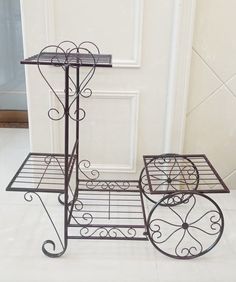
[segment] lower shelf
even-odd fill
[[[63,154],[32,153],[29,153],[24,161],[11,181],[6,189],[8,191],[34,192],[59,193],[64,193],[64,165],[65,159]],[[75,156],[71,157],[69,154],[70,164],[69,169],[72,170],[75,159]]]
[[[140,193],[138,189],[138,181],[80,181],[80,188],[83,189],[84,185],[97,188],[96,190],[78,190],[80,191],[73,207],[71,219],[68,226],[69,228],[69,239],[103,239],[136,240],[147,240],[145,234],[145,224]],[[108,190],[105,188],[109,186],[113,188]],[[102,187],[103,190],[99,191],[98,187]],[[123,190],[125,186],[126,190]]]

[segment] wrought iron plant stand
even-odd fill
[[[64,122],[64,154],[29,153],[17,172],[7,187],[7,191],[20,191],[25,192],[24,197],[26,201],[32,201],[34,196],[38,197],[55,231],[59,246],[52,240],[46,240],[42,246],[43,253],[50,257],[59,257],[65,253],[69,239],[102,239],[125,240],[150,240],[154,247],[164,254],[173,258],[182,259],[189,259],[198,257],[210,251],[218,242],[222,235],[224,227],[224,219],[220,206],[205,193],[225,193],[229,190],[205,155],[183,155],[171,154],[144,156],[144,167],[138,180],[102,180],[98,171],[90,168],[90,162],[80,158],[80,124],[87,114],[80,104],[82,98],[89,98],[92,94],[92,90],[87,86],[93,76],[97,67],[112,67],[112,55],[102,55],[96,45],[90,42],[84,42],[78,45],[70,41],[64,41],[57,45],[51,45],[46,47],[38,54],[22,61],[21,64],[36,65],[41,75],[49,87],[59,104],[60,108],[52,107],[48,112],[49,118],[56,122],[60,120]],[[56,193],[59,202],[63,207],[64,234],[60,234],[57,227],[41,197],[42,193]],[[64,101],[46,78],[45,72],[51,70],[43,65],[58,67],[63,71],[65,83]],[[75,136],[73,141],[70,134],[70,128],[74,128]]]

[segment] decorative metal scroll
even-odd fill
[[[84,177],[89,180],[94,181],[92,180],[96,180],[98,179],[100,175],[99,171],[95,169],[90,169],[91,165],[90,161],[86,160],[81,160],[79,163],[79,170]]]
[[[79,96],[85,98],[89,98],[92,94],[92,90],[88,86],[88,84],[94,75],[99,58],[94,56],[100,54],[98,47],[94,43],[87,41],[83,42],[78,45],[71,41],[64,41],[57,45],[50,45],[42,49],[37,58],[37,63],[39,72],[51,90],[59,104],[59,109],[54,107],[50,108],[48,111],[48,117],[52,120],[57,121],[63,119],[66,113],[64,104],[59,95],[45,74],[41,63],[46,55],[50,53],[51,59],[51,65],[62,68],[65,72],[65,67],[70,64],[72,68],[76,68],[82,63],[79,57],[79,54],[86,54],[90,57],[91,65],[87,69],[88,69],[78,86],[70,74],[69,76],[69,86],[70,96],[72,100],[70,101],[68,114],[71,119],[76,121],[80,121],[84,119],[86,115],[86,113],[84,109],[80,107],[78,109],[72,110],[73,106],[77,100]],[[73,65],[72,57],[74,61],[73,53],[77,55],[77,65]],[[77,111],[79,111],[78,120],[76,119]],[[90,50],[94,50],[93,54]]]
[[[106,227],[108,226],[100,227],[93,227],[86,226],[78,228],[79,235],[81,238],[85,238],[89,239],[90,238],[107,239],[117,239],[115,238],[130,239],[135,238],[137,233],[136,229],[132,227],[128,227],[124,228],[120,227]]]
[[[166,190],[172,190],[177,191],[181,189],[188,190],[194,190],[198,186],[199,180],[199,176],[198,171],[194,163],[188,158],[173,154],[165,154],[153,159],[147,166],[148,168],[148,172],[150,179],[151,182],[153,182],[152,187],[153,190],[158,191],[161,187],[166,186]],[[155,172],[149,172],[151,170],[150,166]]]
[[[128,181],[105,181],[107,180],[101,181],[96,181],[90,180],[85,183],[85,187],[89,190],[105,190],[109,191],[116,190],[124,191],[129,189],[130,187],[130,182]]]
[[[117,220],[128,221],[126,220],[137,221],[137,220],[143,222],[143,217],[139,191],[137,187],[138,182],[113,181],[99,180],[101,181],[79,180],[79,188],[74,195],[74,199],[70,211],[71,221],[79,227],[90,227],[99,223],[99,227],[109,223],[111,225],[111,220],[117,225]],[[119,205],[120,201],[124,202]],[[114,218],[116,219],[116,223],[114,222]]]
[[[72,227],[69,233],[77,238],[98,239],[116,239],[139,240],[148,240],[142,232],[145,230],[142,207],[140,200],[140,194],[137,188],[135,192],[132,188],[136,185],[137,186],[138,182],[132,183],[130,185],[132,193],[125,190],[120,190],[123,181],[115,181],[113,185],[120,183],[120,187],[112,187],[113,190],[108,190],[105,188],[88,189],[85,185],[88,181],[83,180],[82,185],[80,182],[82,189],[78,191],[78,196],[74,202],[69,228]],[[104,185],[102,180],[100,185]]]
[[[63,169],[62,165],[56,156],[50,155],[49,155],[44,158],[44,161],[47,165],[47,167],[53,162],[56,162],[57,164],[57,165],[61,171],[62,175],[65,176],[64,167]],[[72,199],[73,199],[74,193],[72,189],[70,184],[68,184],[68,188],[70,193],[68,194],[69,198],[71,198],[71,200],[68,201],[69,206],[70,204]],[[64,193],[62,193],[58,195],[58,200],[63,206],[65,203],[63,198],[64,194]],[[46,169],[44,173],[45,174],[47,170],[48,169]],[[42,178],[44,176],[43,174]]]
[[[100,190],[106,190],[111,191],[115,189],[118,190],[128,190],[130,187],[130,181],[118,181],[102,180],[98,180],[100,175],[99,171],[95,169],[91,169],[91,165],[90,161],[86,160],[81,160],[79,164],[79,172],[80,170],[82,176],[84,176],[87,181],[83,181],[84,184],[86,189],[91,190],[95,190],[99,189]]]
[[[61,251],[57,252],[56,249],[56,243],[52,240],[45,240],[42,246],[42,250],[43,252],[46,256],[54,258],[54,257],[58,257],[64,254],[67,248],[67,238],[64,238],[64,243],[60,236],[55,224],[51,216],[42,199],[38,193],[34,192],[28,192],[24,194],[24,199],[28,202],[32,202],[32,201],[35,195],[38,198],[50,221],[58,239],[59,243],[59,244],[61,247]],[[50,249],[51,247],[51,251]]]
[[[210,251],[219,241],[222,235],[224,227],[224,220],[222,212],[218,205],[210,198],[206,195],[191,191],[183,193],[178,192],[167,196],[162,199],[154,206],[149,215],[147,223],[148,227],[148,235],[151,242],[159,251],[168,256],[179,259],[191,259],[202,255]],[[178,205],[173,206],[172,202],[178,202]],[[167,203],[164,207],[161,205],[163,202]]]
[[[146,160],[145,166],[141,172],[139,182],[140,187],[143,193],[147,199],[154,203],[158,202],[153,194],[166,194],[175,192],[180,190],[185,191],[192,190],[196,190],[199,184],[199,173],[197,168],[195,164],[189,159],[180,155],[174,154],[166,154],[158,156]],[[178,204],[178,202],[173,202],[168,204],[174,205]],[[162,202],[162,205],[165,205],[165,202]]]

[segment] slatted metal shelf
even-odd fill
[[[69,228],[69,239],[103,239],[148,240],[145,234],[145,225],[140,193],[138,186],[138,181],[93,181],[85,181],[80,181],[77,199],[72,208],[73,208],[71,219],[68,226]],[[87,190],[84,189],[85,185]]]
[[[197,155],[191,154],[181,155],[168,154],[164,155],[147,155],[143,157],[144,159],[147,181],[147,185],[149,188],[149,192],[153,194],[161,194],[172,193],[179,190],[184,191],[195,190],[204,193],[224,193],[229,192],[229,190],[224,182],[208,159],[204,154]]]
[[[62,154],[31,153],[30,152],[11,181],[6,189],[8,191],[33,192],[60,193],[64,193],[64,155]],[[69,155],[70,161],[69,170],[71,175],[72,172],[76,156]]]
[[[42,52],[44,53],[37,54],[30,57],[21,61],[21,64],[40,65],[48,65],[61,66],[66,65],[75,66],[85,66],[108,67],[112,67],[112,56],[108,54],[96,54],[74,53],[68,53],[70,54],[55,52]]]

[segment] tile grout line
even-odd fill
[[[235,74],[229,79],[225,82],[224,82],[216,72],[207,62],[193,46],[192,49],[195,53],[196,54],[197,54],[202,61],[213,73],[216,77],[222,84],[223,85],[224,85],[231,94],[236,98],[236,94],[230,89],[226,83],[230,80],[235,76]]]
[[[213,72],[217,79],[223,83],[224,83],[224,82],[215,71],[208,63],[201,55],[193,46],[192,49],[194,52],[194,53],[198,55],[206,66]]]
[[[230,81],[236,74],[235,74],[226,81],[227,82],[222,81],[222,80],[217,74],[204,59],[196,50],[197,49],[192,48],[193,50],[199,57],[208,68],[214,73],[216,77],[222,84],[213,91],[204,99],[197,105],[194,107],[188,112],[186,114],[187,117],[201,105],[206,101],[216,94],[224,85],[227,91],[228,90],[236,99],[236,95],[233,92],[227,85],[226,83]]]
[[[194,107],[188,112],[187,112],[186,116],[188,116],[200,106],[209,99],[211,98],[215,95],[216,95],[219,90],[223,87],[225,86],[222,84],[213,91],[205,98],[197,105]]]
[[[230,177],[236,172],[236,169],[233,170],[227,175],[223,178],[223,181],[225,181]]]

